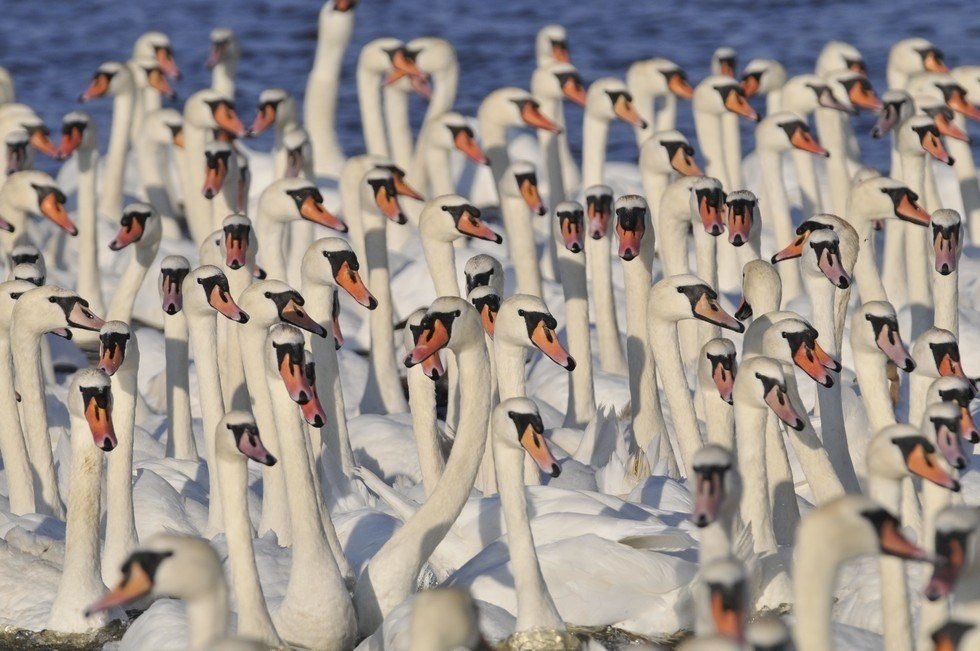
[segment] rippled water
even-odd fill
[[[754,57],[778,57],[792,74],[809,71],[822,44],[831,39],[849,40],[864,53],[877,89],[882,89],[888,48],[893,41],[915,34],[931,39],[945,51],[949,64],[980,63],[980,8],[974,0],[947,0],[939,4],[915,0],[810,2],[779,0],[706,0],[701,2],[569,0],[360,0],[354,37],[346,57],[339,120],[340,137],[349,154],[363,150],[353,75],[358,48],[379,35],[408,39],[425,34],[451,39],[459,53],[462,75],[457,108],[472,116],[486,93],[502,85],[526,86],[534,66],[533,41],[536,31],[547,22],[561,22],[568,28],[573,59],[586,79],[623,74],[630,61],[659,54],[679,62],[694,81],[706,75],[710,53],[720,44],[736,47],[742,64]],[[239,107],[244,120],[252,119],[256,95],[265,87],[279,86],[301,96],[313,55],[319,2],[308,0],[177,0],[145,2],[126,0],[47,1],[0,0],[0,63],[15,75],[19,99],[32,105],[54,127],[64,113],[78,106],[75,99],[102,60],[129,58],[133,40],[149,28],[168,32],[185,76],[178,86],[182,97],[210,83],[204,65],[210,28],[221,25],[235,29],[245,51],[238,72]],[[636,155],[631,131],[624,125],[611,131],[610,159],[631,161]],[[871,163],[884,164],[887,143],[863,138],[862,145]],[[103,142],[107,136],[109,101],[101,100],[85,107],[99,120]],[[579,108],[568,109],[573,147],[578,143]],[[693,135],[689,112],[681,111],[681,128]],[[866,135],[872,120],[863,116],[858,131]]]

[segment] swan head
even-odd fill
[[[749,242],[753,231],[761,228],[761,221],[758,214],[758,201],[753,192],[746,190],[738,190],[727,194],[725,200],[728,231],[728,242],[734,246],[740,247]]]
[[[208,69],[212,69],[221,63],[233,65],[240,59],[240,47],[236,35],[232,29],[224,27],[219,27],[214,29],[210,32],[209,39],[209,53],[207,58],[205,64]]]
[[[901,524],[895,516],[875,501],[860,495],[847,495],[823,504],[803,517],[797,536],[799,553],[805,545],[807,552],[823,555],[830,553],[839,561],[862,556],[880,553],[910,560],[932,561],[931,555],[908,540],[901,532]]]
[[[80,111],[71,111],[62,118],[61,133],[61,140],[57,155],[61,159],[67,159],[77,148],[90,153],[98,147],[97,136],[97,129],[87,113]]]
[[[316,241],[309,247],[304,255],[303,266],[304,277],[325,285],[342,287],[358,304],[371,310],[375,309],[378,303],[365,284],[359,273],[359,262],[349,243],[341,238],[328,237]]]
[[[873,351],[880,351],[899,368],[907,372],[912,372],[916,367],[916,363],[912,358],[901,337],[896,312],[890,303],[883,301],[872,301],[861,305],[852,317],[851,336],[852,347],[856,350]]]
[[[407,317],[403,334],[403,343],[407,354],[411,353],[419,343],[419,339],[423,331],[422,322],[427,311],[424,307],[416,310]],[[439,352],[436,352],[421,362],[421,369],[425,375],[434,381],[445,375],[445,369]]]
[[[50,140],[50,131],[41,118],[30,109],[20,117],[12,116],[11,121],[18,126],[10,132],[5,141],[9,150],[12,146],[20,151],[26,159],[26,147],[28,143],[33,149],[53,158],[60,159],[58,147]],[[8,174],[11,169],[11,163],[8,159]]]
[[[919,428],[906,424],[894,424],[886,427],[873,437],[868,445],[867,461],[869,473],[873,476],[894,480],[898,480],[911,476],[915,476],[955,492],[960,491],[960,485],[940,461],[935,442],[920,433]]]
[[[179,79],[181,74],[175,60],[170,39],[166,34],[158,31],[150,31],[143,34],[135,41],[132,54],[134,59],[144,57],[153,59],[165,74],[172,79]]]
[[[798,258],[803,254],[804,246],[813,232],[825,229],[835,230],[843,250],[854,255],[856,260],[857,242],[857,235],[853,227],[845,221],[834,215],[820,213],[812,216],[800,224],[796,229],[797,236],[790,244],[772,256],[771,263],[775,264],[782,261]],[[851,256],[845,255],[851,265]],[[877,175],[878,174],[869,168],[865,169]],[[874,178],[870,174],[868,178]]]
[[[458,67],[458,61],[455,49],[447,39],[429,36],[414,38],[406,44],[406,50],[414,53],[414,60],[420,70],[431,77],[452,71]]]
[[[963,571],[976,561],[976,535],[980,522],[980,515],[974,507],[958,506],[946,506],[935,518],[935,543],[934,548],[938,557],[944,561],[935,566],[925,594],[931,602],[951,595]]]
[[[484,165],[488,164],[488,159],[478,143],[473,130],[464,116],[454,111],[449,111],[433,118],[430,126],[426,130],[426,145],[445,151],[450,151],[455,149],[470,159],[474,163]]]
[[[734,382],[733,397],[736,410],[740,404],[758,409],[768,409],[789,428],[799,431],[804,428],[805,422],[791,402],[787,390],[785,377],[782,364],[772,357],[757,356],[743,361]]]
[[[655,97],[661,97],[671,95],[687,100],[692,99],[694,91],[688,80],[687,73],[676,63],[661,56],[649,59],[636,61],[629,67],[626,77],[627,85],[638,94],[646,94]]]
[[[760,309],[760,316],[766,312],[762,307],[772,305],[778,307],[781,297],[781,281],[778,273],[768,262],[761,260],[752,260],[744,265],[742,272],[742,297],[735,314],[736,319],[744,320],[752,317],[755,309]]]
[[[737,484],[738,471],[734,466],[734,458],[731,451],[719,445],[709,443],[701,448],[695,453],[692,464],[694,476],[694,504],[691,516],[692,522],[701,529],[719,520],[725,512],[733,512],[737,506],[740,494]]]
[[[711,177],[687,177],[681,180],[683,185],[689,188],[690,196],[689,200],[692,217],[698,217],[705,232],[710,235],[716,237],[723,233],[725,228],[724,217],[724,205],[726,196],[720,181]]]
[[[617,119],[640,129],[646,129],[648,125],[644,119],[639,115],[633,102],[633,97],[623,80],[611,77],[603,77],[593,82],[589,87],[586,98],[585,110],[587,115],[605,122],[609,122]]]
[[[104,324],[99,332],[100,346],[98,368],[110,376],[115,374],[127,359],[127,347],[132,337],[130,325],[122,321],[109,321]]]
[[[748,577],[744,564],[733,557],[715,559],[701,569],[700,575],[707,589],[708,603],[715,629],[718,633],[726,638],[736,641],[744,641],[746,619],[749,609],[749,594]]]
[[[824,76],[837,71],[846,70],[867,76],[867,67],[862,53],[855,47],[849,43],[835,40],[826,43],[819,54],[815,66],[815,70],[818,75]]]
[[[896,133],[897,148],[904,154],[921,158],[927,155],[947,165],[953,165],[954,159],[950,156],[943,143],[940,132],[933,119],[926,115],[912,116],[900,126]]]
[[[905,184],[889,177],[878,176],[852,186],[848,200],[849,221],[856,219],[872,220],[877,219],[896,218],[916,225],[927,226],[932,218],[918,203],[919,196]]]
[[[257,115],[249,129],[250,135],[254,136],[260,134],[274,124],[279,126],[296,120],[296,111],[295,100],[287,91],[281,88],[271,88],[262,91],[258,99]]]
[[[302,219],[330,228],[339,232],[347,232],[347,225],[339,218],[325,208],[323,196],[315,184],[303,178],[286,178],[275,181],[263,191],[259,198],[258,213],[262,218],[282,223],[286,223]]]
[[[428,308],[419,325],[421,329],[417,337],[417,343],[405,359],[405,365],[410,368],[420,363],[440,350],[447,348],[456,352],[466,345],[484,345],[485,338],[480,315],[466,300],[458,297],[438,297]]]
[[[287,130],[283,136],[282,143],[287,159],[284,175],[287,178],[294,178],[303,174],[306,167],[312,159],[312,146],[307,131],[301,127],[295,127]]]
[[[28,243],[22,243],[13,247],[10,253],[11,262],[15,265],[24,264],[31,264],[38,265],[40,269],[46,270],[45,262],[42,253],[34,244]]]
[[[232,150],[231,146],[226,142],[216,140],[207,144],[204,149],[204,156],[205,178],[202,193],[206,199],[213,199],[223,188],[228,172]]]
[[[516,294],[504,299],[501,303],[494,328],[494,338],[498,345],[503,343],[524,348],[537,348],[555,363],[569,371],[574,370],[576,363],[557,337],[558,323],[542,299],[535,296],[523,294]]]
[[[617,199],[614,205],[614,212],[616,217],[614,230],[619,241],[618,252],[619,257],[626,262],[630,262],[640,256],[644,237],[650,221],[649,209],[645,199],[638,195],[623,195]],[[654,235],[651,227],[648,241],[652,242]],[[647,246],[648,250],[652,245],[648,242]]]
[[[690,319],[701,320],[735,332],[743,333],[745,326],[725,311],[720,305],[717,292],[704,281],[693,274],[680,274],[664,278],[654,284],[650,291],[650,300],[648,304],[648,312],[651,320],[665,321],[677,321]]]
[[[942,73],[925,72],[912,75],[909,80],[908,88],[914,95],[925,94],[944,101],[949,108],[973,120],[980,120],[980,109],[973,104],[977,97],[968,98],[967,89],[963,86],[950,74]]]
[[[511,198],[523,199],[527,206],[535,215],[543,216],[548,212],[540,195],[535,165],[526,161],[513,161],[505,171],[500,184],[502,195]]]
[[[941,135],[956,140],[969,143],[971,142],[970,136],[954,122],[954,111],[946,105],[945,101],[932,95],[918,93],[912,98],[916,107],[924,114],[930,117]]]
[[[247,131],[236,112],[233,99],[217,91],[210,89],[204,89],[193,94],[186,100],[184,108],[184,120],[186,125],[207,130],[219,130],[236,138],[247,136]]]
[[[744,91],[738,81],[730,77],[721,75],[712,75],[701,81],[695,88],[693,99],[694,110],[717,116],[730,112],[752,121],[760,121],[760,116],[747,101]]]
[[[460,195],[443,195],[430,200],[426,205],[419,217],[419,228],[424,238],[445,242],[451,242],[463,236],[499,243],[503,241],[502,237],[488,226],[481,218],[481,210]]]
[[[375,167],[368,170],[361,181],[361,199],[362,205],[369,205],[373,203],[383,216],[395,224],[403,225],[407,223],[407,218],[400,206],[394,176],[389,169],[382,167]]]
[[[951,467],[961,471],[970,464],[962,445],[963,435],[962,429],[963,421],[959,404],[953,402],[937,401],[927,406],[922,419],[922,435],[935,445],[942,456]]]
[[[97,369],[87,368],[79,371],[73,379],[68,396],[68,409],[73,421],[84,422],[93,442],[98,449],[108,452],[116,448],[117,442],[112,419],[112,404],[111,381],[106,373]]]
[[[740,84],[746,96],[751,97],[758,94],[766,94],[780,89],[786,84],[788,77],[785,69],[781,63],[773,59],[760,59],[756,58],[749,61],[744,70],[740,80]]]
[[[877,112],[881,110],[883,106],[882,100],[878,98],[869,80],[865,75],[850,71],[843,71],[829,74],[826,79],[834,88],[835,95],[841,91],[841,99],[845,98],[853,109]]]
[[[980,642],[977,626],[974,622],[953,619],[949,619],[939,628],[932,632],[930,636],[937,650],[943,650],[948,649],[952,651],[962,650],[973,648]]]
[[[183,310],[190,315],[212,317],[215,310],[230,320],[240,323],[246,323],[249,319],[249,315],[236,303],[231,294],[228,279],[219,267],[211,265],[201,265],[187,274],[182,283]]]
[[[114,96],[133,92],[134,82],[132,75],[125,65],[116,61],[109,61],[101,64],[97,69],[88,86],[79,96],[79,102],[85,102],[108,95]]]
[[[137,247],[153,250],[158,246],[162,235],[161,221],[153,207],[149,203],[135,202],[125,206],[120,222],[120,228],[116,236],[108,245],[111,250],[119,251],[132,244]]]
[[[872,138],[881,138],[892,130],[896,125],[900,124],[915,114],[915,105],[912,97],[907,91],[896,89],[889,89],[881,96],[881,109],[877,120],[871,132]]]
[[[183,304],[182,284],[191,268],[188,261],[185,257],[177,255],[171,255],[162,259],[160,267],[160,284],[159,288],[162,301],[162,310],[169,315],[174,315],[181,311]]]
[[[18,299],[26,292],[36,288],[34,284],[28,281],[15,279],[0,283],[0,334],[9,335],[10,326],[14,308]]]
[[[905,75],[909,75],[919,72],[926,71],[940,73],[945,73],[950,70],[945,64],[943,52],[931,42],[924,38],[914,37],[901,40],[895,43],[890,50],[888,60],[888,69]]]
[[[555,217],[558,222],[558,227],[563,244],[568,251],[578,254],[584,250],[585,214],[582,205],[575,201],[563,201],[555,207]]]
[[[23,263],[15,264],[11,272],[12,279],[27,281],[37,287],[39,287],[45,284],[46,276],[44,269],[36,263],[24,262]]]
[[[6,182],[0,190],[0,206],[5,210],[42,216],[52,221],[71,236],[77,235],[77,228],[68,215],[65,206],[67,198],[51,176],[36,170],[23,170],[9,175]],[[14,226],[4,221],[0,225],[0,230],[14,231]]]
[[[728,404],[733,404],[732,392],[734,387],[734,379],[737,372],[737,357],[735,345],[731,340],[719,337],[709,340],[701,349],[699,359],[699,375],[713,384],[720,398]],[[709,382],[704,380],[703,385]]]
[[[268,364],[270,368],[276,369],[289,395],[290,399],[300,405],[307,404],[313,397],[314,391],[308,380],[305,371],[305,341],[302,331],[295,327],[284,323],[280,323],[273,326],[269,332],[269,339]]]
[[[255,253],[252,240],[252,224],[248,217],[243,214],[235,213],[225,218],[222,222],[222,232],[221,239],[225,254],[225,265],[233,270],[242,268],[249,264],[250,259],[254,259]]]
[[[494,335],[497,315],[500,309],[501,299],[500,295],[496,292],[492,286],[486,285],[476,287],[468,293],[467,298],[479,312],[485,332],[492,339]]]
[[[602,239],[608,233],[608,226],[612,216],[614,197],[612,188],[606,185],[594,185],[585,189],[584,193],[586,205],[586,212],[589,224],[589,236],[594,240]]]
[[[528,91],[515,87],[505,87],[491,92],[482,102],[479,111],[479,118],[481,122],[488,120],[494,123],[508,127],[530,127],[558,134],[564,132],[560,126],[541,112],[539,103]]]
[[[640,146],[639,163],[641,169],[655,174],[668,175],[674,172],[683,176],[702,176],[703,173],[694,159],[695,151],[686,138],[681,132],[672,129],[655,133]]]
[[[504,288],[504,274],[502,265],[497,258],[487,254],[477,254],[467,260],[464,266],[465,288],[468,295],[478,286],[491,286],[496,294],[502,295]]]
[[[835,94],[834,86],[839,92],[844,89],[837,84],[832,84],[820,76],[813,74],[803,74],[792,77],[787,81],[782,90],[782,105],[788,108],[790,107],[799,115],[807,116],[819,108],[828,108],[851,114],[855,112],[853,108],[847,100],[842,101],[841,97]]]
[[[133,80],[135,87],[140,90],[151,88],[157,91],[161,96],[172,100],[176,98],[177,94],[171,86],[163,69],[153,57],[140,57],[133,59],[130,63],[134,71]]]
[[[554,62],[571,63],[567,32],[564,26],[556,24],[549,24],[541,28],[536,35],[535,44],[536,59],[538,67]]]
[[[373,40],[362,47],[358,60],[358,70],[363,70],[376,75],[385,75],[384,85],[389,85],[407,76],[416,80],[420,83],[428,84],[428,75],[421,70],[416,62],[417,51],[408,49],[402,41],[389,37],[384,37]]]
[[[541,470],[554,478],[561,474],[561,469],[547,443],[544,433],[544,426],[537,407],[532,400],[525,398],[512,398],[503,401],[495,408],[493,416],[493,443],[495,449],[510,449],[526,452]]]
[[[587,99],[586,87],[578,70],[571,63],[561,62],[553,62],[535,69],[531,79],[531,91],[536,98],[554,101],[568,100],[580,106],[585,106]]]
[[[818,331],[802,317],[794,316],[770,323],[763,336],[763,345],[766,353],[786,363],[793,363],[816,382],[825,387],[833,386],[834,380],[830,372],[839,373],[842,368],[840,362],[831,357],[818,343]]]
[[[17,128],[5,134],[4,143],[6,154],[6,166],[5,171],[8,175],[21,170],[29,168],[28,161],[28,153],[29,137],[27,132],[23,129]]]
[[[116,607],[122,607],[145,596],[165,596],[188,600],[199,598],[215,591],[217,586],[228,589],[218,555],[208,542],[200,538],[177,534],[157,534],[144,543],[126,559],[121,569],[122,577],[115,587],[86,609],[86,616]]]
[[[934,380],[930,386],[928,392],[929,400],[956,404],[960,410],[960,434],[964,439],[973,443],[980,443],[980,433],[974,421],[970,407],[972,401],[976,394],[976,389],[969,380],[956,376],[944,376]]]
[[[13,330],[23,326],[37,333],[49,332],[67,339],[72,337],[71,329],[77,328],[82,330],[98,332],[105,322],[89,310],[87,301],[74,292],[52,285],[45,285],[24,293],[17,301],[13,311]]]
[[[808,237],[804,246],[801,261],[801,265],[805,273],[815,276],[823,276],[837,288],[844,289],[850,287],[852,280],[849,270],[845,268],[841,252],[839,235],[832,229],[820,229],[815,231]]]
[[[911,350],[911,356],[916,365],[916,369],[927,377],[934,378],[949,376],[966,377],[960,361],[960,352],[957,340],[953,333],[944,329],[933,327],[922,333],[913,343]]]
[[[787,111],[782,111],[768,116],[761,121],[756,129],[756,138],[757,146],[770,151],[783,152],[796,149],[829,158],[829,152],[821,146],[813,136],[808,126],[804,120],[795,114]]]
[[[242,308],[248,310],[250,317],[250,323],[262,328],[267,328],[278,322],[288,323],[321,337],[326,337],[327,331],[304,310],[305,300],[300,293],[282,281],[267,279],[253,283],[239,296],[239,302]]]
[[[737,53],[734,48],[726,46],[720,46],[712,54],[710,66],[711,74],[732,78],[736,78],[737,62]]]
[[[263,442],[257,425],[250,412],[239,410],[233,410],[226,413],[216,426],[215,437],[216,454],[223,459],[234,460],[243,456],[264,466],[274,466],[278,460],[268,451]]]

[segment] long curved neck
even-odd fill
[[[78,214],[78,275],[76,287],[78,294],[89,301],[90,307],[95,314],[105,314],[98,261],[96,176],[99,155],[96,147],[89,149],[79,150],[77,154],[78,166],[77,206]]]
[[[764,220],[772,224],[777,246],[786,246],[795,236],[782,168],[782,157],[780,152],[766,149],[759,149],[759,159],[762,170],[764,198],[760,204],[764,210]],[[786,264],[777,264],[782,286],[782,296],[784,304],[800,295],[802,286],[798,265],[794,263]]]
[[[676,96],[671,93],[667,93],[663,98],[663,103],[655,118],[654,127],[656,131],[662,131],[674,129],[676,126],[676,121],[678,101]]]
[[[725,187],[741,188],[745,187],[742,175],[741,148],[739,125],[739,116],[727,112],[721,116],[721,121],[724,143],[724,154],[728,183]]]
[[[116,219],[122,213],[123,187],[126,157],[129,146],[129,133],[134,107],[134,90],[116,95],[113,104],[113,117],[110,132],[110,137],[104,170],[105,176],[100,204],[101,213],[111,219]]]
[[[434,118],[452,109],[455,103],[458,88],[459,74],[458,63],[454,61],[449,63],[445,69],[434,75],[433,84],[434,89],[423,119],[423,125],[427,125]]]
[[[62,589],[72,592],[83,592],[95,597],[104,586],[100,572],[100,500],[103,471],[103,453],[94,443],[86,421],[73,415],[71,419],[71,482],[69,490],[63,568],[59,598],[72,598],[68,594],[62,595]],[[114,568],[118,573],[118,565]]]
[[[657,225],[660,212],[660,205],[665,191],[670,182],[669,175],[659,173],[650,171],[643,171],[641,167],[641,178],[646,198],[654,216],[654,221]]]
[[[433,196],[440,196],[444,194],[451,194],[456,190],[450,164],[450,151],[435,147],[430,143],[426,142],[426,133],[423,129],[420,146],[424,149],[423,153],[426,170],[426,180],[430,186]]]
[[[724,149],[725,142],[722,138],[722,132],[721,117],[704,111],[694,110],[694,117],[695,127],[698,143],[698,148],[706,162],[706,171],[707,175],[715,178],[722,182],[723,187],[727,188],[732,187],[728,180]]]
[[[933,269],[931,269],[935,311],[933,326],[948,330],[958,338],[959,334],[958,303],[958,271],[956,270],[944,277]]]
[[[422,242],[423,251],[430,274],[432,278],[437,296],[459,296],[460,292],[456,272],[455,252],[452,243],[423,237]]]
[[[507,125],[494,119],[492,106],[482,105],[478,115],[481,141],[494,177],[494,186],[499,188],[499,183],[509,163],[507,148],[508,141],[507,134]]]
[[[0,332],[0,388],[0,412],[10,414],[10,417],[0,420],[0,452],[5,460],[10,506],[10,511],[17,516],[36,512],[34,489],[31,470],[14,391],[14,377],[10,349],[9,330],[3,328]]]
[[[734,449],[734,410],[732,405],[722,400],[713,381],[710,367],[699,371],[699,381],[704,409],[704,418],[707,442],[722,446],[728,449]]]
[[[582,170],[582,178],[583,188],[603,183],[608,133],[608,122],[600,119],[586,111],[583,119]]]
[[[261,264],[270,279],[287,280],[287,275],[284,250],[284,236],[286,224],[261,213],[257,217],[255,224],[257,238],[262,244],[260,255]]]
[[[227,97],[234,98],[236,89],[235,78],[237,67],[237,60],[233,57],[224,57],[212,70],[212,75],[211,88],[217,92]]]
[[[213,230],[212,203],[203,196],[201,191],[205,178],[205,167],[201,162],[205,160],[204,151],[209,138],[208,130],[189,123],[185,116],[183,132],[185,140],[180,178],[183,184],[183,197],[187,222],[195,243],[200,246]]]
[[[550,132],[541,132],[538,137],[539,147],[544,165],[544,172],[542,176],[548,180],[549,194],[547,206],[555,206],[566,199],[560,150],[560,140],[558,136]],[[542,113],[556,122],[560,119],[564,124],[564,113],[562,99],[539,99]]]
[[[576,368],[570,373],[568,399],[564,426],[569,427],[584,428],[595,414],[595,399],[589,319],[589,303],[585,261],[583,252],[575,255],[559,244],[556,249],[565,305],[566,336],[570,353],[577,363]],[[559,237],[557,219],[553,225],[553,237]]]
[[[498,339],[494,343],[494,353],[499,395],[500,401],[518,397],[526,397],[525,372],[526,348]]]
[[[189,648],[193,651],[202,651],[211,647],[228,632],[229,608],[228,589],[226,583],[222,580],[213,586],[212,590],[195,598],[186,600],[186,615],[188,622]]]
[[[110,579],[115,576],[127,557],[138,544],[135,521],[132,486],[133,460],[139,362],[140,356],[136,336],[133,332],[128,343],[124,362],[112,379],[114,421],[118,444],[108,459],[107,486],[106,540],[103,577]]]
[[[655,318],[649,322],[649,341],[656,341],[660,344],[652,347],[661,381],[668,399],[686,475],[691,476],[691,466],[695,453],[704,444],[695,415],[693,403],[682,363],[678,339],[676,322]]]
[[[823,211],[816,169],[813,154],[794,148],[790,151],[801,192],[803,215],[809,215],[819,213]]]
[[[427,378],[419,365],[408,370],[407,377],[409,393],[409,403],[420,466],[426,497],[431,495],[444,470],[445,462],[439,442],[439,432],[437,427],[435,386],[432,380]]]
[[[506,241],[515,270],[517,293],[528,294],[539,297],[543,296],[541,274],[536,245],[534,227],[532,220],[536,218],[531,214],[522,198],[504,195],[499,202],[506,232]]]
[[[358,69],[357,74],[357,83],[364,140],[367,154],[388,157],[389,152],[381,106],[380,78],[376,73],[366,70]]]
[[[909,604],[908,588],[905,573],[905,562],[901,559],[883,555],[878,558],[881,577],[881,600],[883,629],[885,648],[898,651],[912,651],[914,635]],[[892,513],[900,513],[902,500],[902,480],[897,478],[876,476],[869,473],[869,495]]]
[[[314,63],[307,82],[303,112],[305,124],[312,145],[314,162],[317,175],[339,175],[343,161],[343,154],[337,139],[335,123],[342,62],[353,32],[354,18],[352,12],[350,18],[345,20],[342,29],[325,29],[322,25],[319,33]]]
[[[534,544],[533,535],[528,517],[523,472],[524,450],[507,445],[500,438],[512,434],[494,432],[493,453],[501,504],[506,526],[507,540],[517,601],[517,632],[540,628],[564,631],[565,626],[545,583]]]
[[[384,112],[391,149],[391,157],[395,164],[404,170],[410,169],[412,164],[413,144],[412,129],[409,120],[409,96],[408,91],[390,86],[386,86],[383,92],[384,100]]]
[[[826,162],[827,171],[830,194],[830,205],[835,215],[843,215],[846,210],[847,197],[849,192],[851,179],[847,166],[847,154],[846,135],[842,125],[846,118],[840,111],[821,107],[815,111],[815,120],[821,143],[830,154],[830,158]]]
[[[833,651],[836,647],[833,640],[832,621],[833,593],[842,559],[838,558],[834,543],[829,540],[806,540],[801,538],[797,546],[793,567],[793,574],[795,585],[795,609],[798,619],[795,627],[794,636],[798,651]]]
[[[647,307],[652,275],[653,242],[645,238],[641,242],[641,254],[632,260],[622,262],[626,296],[627,358],[629,369],[629,382],[633,419],[634,435],[641,449],[646,450],[655,435],[663,434],[665,429],[662,425],[656,379],[656,366],[647,333]]]
[[[747,526],[751,526],[754,543],[754,548],[757,553],[772,552],[777,549],[777,542],[774,534],[766,468],[767,467],[765,427],[767,410],[751,405],[741,403],[736,399],[735,410],[735,427],[740,466],[754,470],[742,473],[744,485],[741,504],[741,514]]]
[[[115,290],[107,315],[107,319],[130,322],[137,296],[147,273],[155,258],[159,247],[158,243],[147,247],[135,245],[132,257]]]
[[[191,410],[190,406],[188,361],[189,345],[187,321],[183,312],[177,314],[164,316],[165,357],[166,361],[167,407],[168,436],[167,443],[167,456],[183,460],[196,460],[198,456],[191,426]]]
[[[867,352],[857,349],[852,345],[856,373],[861,390],[861,398],[866,410],[871,431],[876,432],[889,425],[897,423],[889,395],[887,374],[884,356],[877,352]]]
[[[888,301],[886,293],[877,266],[874,237],[870,222],[862,217],[853,218],[849,215],[848,220],[857,232],[860,246],[854,269],[855,280],[862,302],[879,301]],[[849,212],[854,210],[849,201]]]

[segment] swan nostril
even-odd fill
[[[308,397],[306,392],[302,390],[299,393],[297,402],[298,401],[301,405],[307,402],[309,402],[309,397]]]
[[[103,451],[107,451],[106,452],[110,451],[114,449],[114,445],[111,440],[107,438],[103,443],[102,447]]]
[[[319,428],[323,426],[324,422],[320,415],[318,414],[314,416],[314,417],[312,425]]]

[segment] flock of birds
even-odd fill
[[[137,39],[130,60],[99,65],[80,101],[113,101],[112,126],[103,156],[94,122],[81,110],[65,114],[58,145],[0,68],[0,132],[7,168],[0,182],[0,234],[9,280],[0,284],[0,449],[3,465],[0,522],[0,619],[7,628],[91,636],[115,619],[130,623],[117,648],[407,650],[600,648],[616,635],[697,650],[980,649],[980,513],[961,492],[979,431],[970,412],[977,388],[961,365],[959,280],[963,242],[980,242],[980,191],[964,119],[980,120],[980,66],[946,67],[941,50],[920,37],[894,43],[888,60],[886,92],[875,94],[861,52],[841,41],[825,45],[812,72],[792,76],[775,60],[755,59],[738,74],[734,50],[718,48],[709,75],[694,86],[680,67],[663,57],[636,61],[624,76],[585,83],[575,69],[564,28],[552,24],[539,31],[530,89],[500,88],[487,95],[474,119],[452,111],[460,75],[453,46],[441,38],[374,39],[358,53],[357,83],[366,154],[344,158],[335,133],[340,66],[355,26],[355,0],[329,0],[319,14],[319,40],[303,103],[279,88],[264,90],[250,128],[239,119],[234,98],[239,42],[227,28],[211,33],[212,86],[189,95],[180,111],[162,106],[180,75],[167,35],[150,31]],[[864,167],[851,119],[859,110],[878,113],[871,137],[892,140],[889,174]],[[607,132],[619,121],[635,130],[639,167],[605,163]],[[572,156],[563,127],[571,103],[584,110],[581,168]],[[36,152],[67,162],[57,180],[32,168]],[[271,154],[251,151],[246,139],[268,129],[276,134]],[[409,109],[413,93],[429,102],[421,127],[413,132]],[[696,140],[675,130],[677,113],[693,109]],[[741,124],[754,124],[755,153],[741,156]],[[967,299],[963,331],[978,330]],[[363,355],[344,347],[343,323]],[[749,100],[765,97],[764,118]]]

